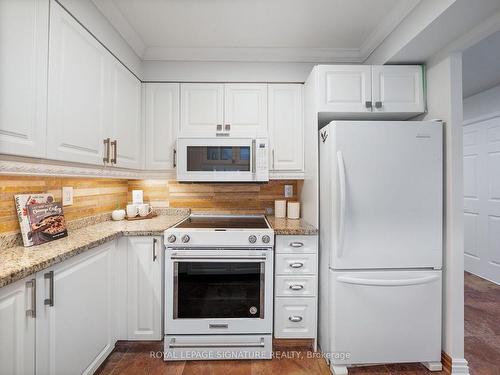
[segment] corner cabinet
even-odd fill
[[[142,237],[129,237],[127,240],[127,262],[128,266],[127,275],[127,340],[163,340],[162,319],[162,274],[163,246],[161,237],[140,236]]]
[[[180,99],[179,95],[180,85],[177,83],[146,83],[142,85],[145,98],[143,104],[143,108],[145,124],[145,146],[144,144],[146,167],[147,170],[173,170],[176,166],[176,141],[179,128],[179,113]]]
[[[0,49],[0,154],[9,154],[32,157],[45,157],[47,81],[47,52],[49,19],[49,0],[1,0],[0,5],[0,32],[1,38]]]

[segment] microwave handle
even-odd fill
[[[252,139],[252,173],[255,174],[256,172],[256,140],[254,139]]]

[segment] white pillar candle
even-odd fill
[[[275,217],[280,218],[285,218],[286,216],[286,201],[284,200],[275,200],[275,211],[274,213]]]
[[[298,202],[288,202],[288,219],[299,219],[300,215],[300,203]]]

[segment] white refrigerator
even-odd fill
[[[443,128],[441,122],[391,121],[334,121],[319,130],[320,164],[320,269],[319,344],[323,352],[328,354],[332,368],[337,374],[346,373],[346,366],[364,364],[422,362],[435,371],[440,368],[441,350],[442,241],[443,219]]]

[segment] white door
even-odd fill
[[[183,135],[196,136],[215,136],[217,131],[222,131],[223,127],[224,103],[224,84],[196,83],[182,83],[181,88],[181,131]]]
[[[333,209],[338,219],[332,229],[334,254],[330,260],[332,269],[396,268],[442,267],[442,124],[437,122],[334,122],[329,125],[329,135],[326,141],[331,141],[331,154],[328,161],[335,169],[331,172],[337,182],[330,185],[336,190],[332,195]]]
[[[335,365],[383,363],[426,362],[439,362],[441,358],[441,271],[418,271],[330,272],[330,333],[330,351],[334,353],[351,353],[345,360],[333,357],[333,361]]]
[[[48,28],[49,0],[1,0],[0,6],[0,154],[12,154],[35,157],[45,157],[47,80]]]
[[[163,170],[174,169],[176,166],[176,141],[179,128],[179,83],[144,83],[145,97],[145,142],[146,170]]]
[[[52,159],[93,164],[103,164],[103,142],[106,123],[110,120],[108,115],[109,111],[109,84],[107,80],[109,76],[108,52],[76,21],[63,9],[56,2],[52,2],[50,16],[48,117],[47,130],[47,158]]]
[[[423,74],[422,67],[418,65],[397,66],[387,65],[372,66],[372,90],[373,112],[388,112],[395,113],[399,112],[406,113],[422,113],[425,111],[423,79]]]
[[[354,113],[359,112],[371,112],[372,90],[371,65],[325,65],[323,66],[318,66],[319,105],[318,112]]]
[[[128,340],[160,340],[163,338],[162,331],[162,263],[163,255],[161,237],[156,237],[145,236],[141,237],[129,237],[127,246],[128,270],[127,274],[128,276]]]
[[[36,317],[35,308],[36,300],[33,298],[35,294],[35,278],[31,277],[16,282],[0,289],[0,375],[24,375],[35,374],[35,321]]]
[[[464,192],[465,270],[487,279],[500,284],[500,117],[495,117],[487,120],[471,123],[464,127]]]
[[[111,352],[115,345],[113,323],[115,318],[112,310],[113,294],[112,284],[113,254],[115,242],[110,242],[38,273],[36,277],[38,289],[37,298],[36,355],[36,372],[40,374],[92,374]]]
[[[110,124],[106,129],[105,134],[111,138],[115,143],[111,150],[116,161],[116,166],[126,168],[138,169],[142,167],[142,141],[141,112],[141,82],[119,62],[114,57],[108,56],[109,62],[111,69],[111,98],[112,102],[111,107],[111,112],[112,118]]]
[[[253,137],[268,137],[267,127],[267,84],[234,84],[225,84],[224,109],[224,130],[232,136]]]
[[[303,130],[303,101],[302,93],[303,85],[299,84],[269,84],[268,88],[269,98],[269,111],[268,115],[269,121],[270,155],[270,169],[278,171],[302,171],[304,167]]]

